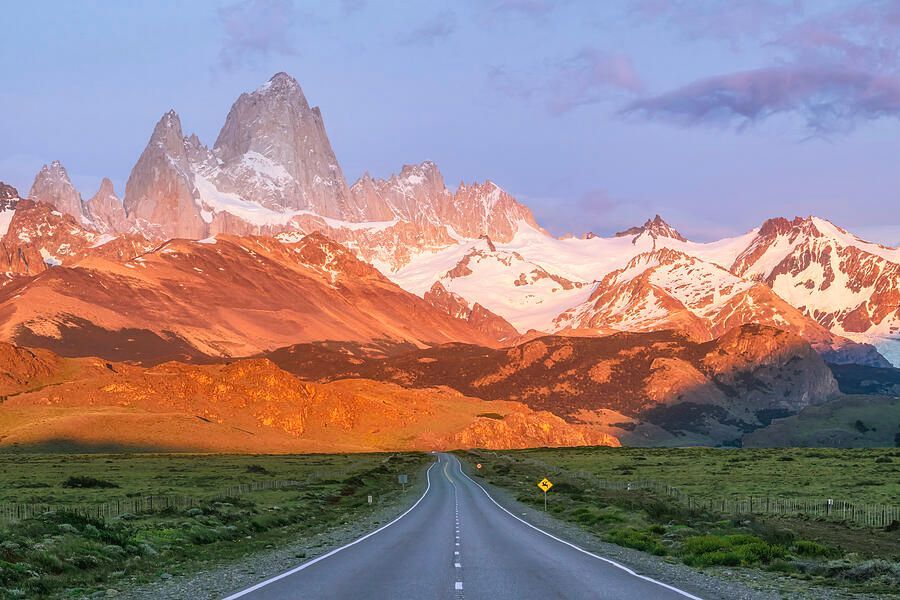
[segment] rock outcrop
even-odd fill
[[[451,449],[477,446],[496,449],[594,444],[618,445],[618,440],[544,412],[535,412],[518,402],[489,402],[445,389],[422,390],[406,389],[394,384],[356,378],[325,383],[302,381],[265,359],[240,360],[224,364],[194,365],[171,361],[151,368],[90,358],[61,359],[48,352],[0,344],[0,395],[11,395],[4,402],[4,418],[0,425],[0,446],[17,445],[21,447],[63,441],[74,446],[116,445],[133,449],[150,448],[187,451],[274,452],[346,452]]]
[[[466,321],[477,330],[500,342],[510,342],[518,336],[519,332],[509,322],[477,303],[471,308],[461,296],[448,291],[438,280],[423,297],[426,302],[452,316]]]
[[[464,345],[444,346],[382,357],[342,352],[320,353],[313,361],[305,348],[283,349],[268,355],[278,366],[303,378],[332,380],[352,376],[392,382],[411,388],[450,387],[465,395],[496,401],[509,399],[521,402],[536,411],[548,411],[569,422],[591,422],[590,416],[610,410],[626,419],[649,423],[655,427],[643,443],[660,442],[657,433],[715,444],[735,441],[745,432],[767,424],[773,416],[794,414],[810,405],[825,402],[837,392],[836,381],[822,359],[802,338],[772,327],[746,324],[708,342],[694,342],[675,332],[622,333],[600,338],[545,336],[502,349],[487,349]]]

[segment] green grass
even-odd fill
[[[104,520],[64,512],[50,513],[13,523],[0,524],[0,597],[78,597],[109,587],[126,587],[157,578],[164,573],[186,573],[290,540],[299,541],[357,518],[399,498],[398,474],[405,473],[414,479],[431,459],[423,454],[373,454],[363,455],[250,456],[191,455],[0,455],[0,502],[75,504],[97,503],[148,495],[183,495],[198,498],[196,507],[132,514]],[[235,497],[222,497],[219,491],[233,485],[267,479],[307,481],[301,486],[244,493]],[[369,506],[367,495],[374,495],[376,506]]]
[[[791,498],[838,498],[863,503],[897,504],[900,497],[900,449],[740,449],[694,448],[598,448],[537,449],[515,452],[517,458],[530,458],[573,471],[587,471],[599,478],[624,480],[655,479],[677,487],[687,494],[701,498],[764,496]]]
[[[601,490],[593,482],[596,478],[626,482],[651,478],[671,484],[698,498],[721,498],[726,496],[834,497],[861,503],[896,502],[900,494],[900,450],[823,450],[817,449],[759,450],[602,448],[597,447],[494,452],[474,451],[459,455],[470,464],[480,462],[484,467],[474,474],[513,493],[518,500],[542,510],[544,497],[535,484],[546,475],[555,483],[549,494],[549,510],[553,515],[593,533],[606,541],[677,560],[695,568],[738,567],[774,571],[802,579],[868,592],[900,594],[900,537],[895,530],[865,529],[825,520],[721,514],[689,507],[667,495],[658,496],[646,490]]]

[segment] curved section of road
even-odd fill
[[[268,580],[229,596],[224,600],[351,599],[506,599],[527,600],[604,598],[630,600],[700,599],[694,595],[636,573],[618,563],[589,552],[533,526],[505,509],[480,485],[465,474],[457,457],[442,453],[428,471],[426,491],[412,507],[395,520],[357,540]]]

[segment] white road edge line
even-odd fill
[[[373,531],[358,538],[347,544],[309,561],[305,562],[294,568],[257,584],[251,587],[228,596],[222,600],[235,600],[277,581],[290,576],[340,552],[365,540],[388,528],[398,522],[418,506],[428,493],[431,487],[430,476],[430,471],[440,461],[435,461],[426,472],[427,485],[425,490],[420,498],[407,510],[392,521]]]
[[[703,599],[680,589],[647,576],[642,575],[621,564],[588,551],[574,544],[553,535],[531,524],[512,513],[501,505],[489,494],[485,488],[466,474],[462,469],[462,463],[455,456],[459,469],[461,475],[469,480],[474,484],[499,508],[510,516],[527,526],[545,535],[582,553],[607,563],[635,577],[648,581],[682,595],[693,600],[703,600]]]

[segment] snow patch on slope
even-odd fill
[[[226,212],[242,219],[254,225],[261,226],[284,225],[299,213],[295,211],[287,211],[281,212],[266,208],[257,203],[245,200],[235,193],[222,192],[209,180],[201,175],[195,175],[194,182],[200,196],[201,216],[206,223],[211,223],[215,213]]]
[[[6,210],[0,211],[0,239],[7,234],[10,225],[15,214],[15,209],[11,210]]]

